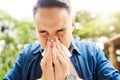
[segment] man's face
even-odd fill
[[[68,48],[70,47],[70,43],[72,38],[72,33],[74,28],[73,25],[73,21],[71,17],[65,9],[61,8],[38,8],[38,9],[34,17],[34,21],[36,29],[38,35],[39,41],[43,49],[45,49],[47,43],[47,39],[50,38],[50,39],[54,39],[54,37],[57,37],[62,44]]]

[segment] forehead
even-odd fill
[[[40,18],[44,17],[45,18],[51,18],[57,16],[56,18],[60,16],[61,17],[62,16],[66,17],[70,17],[69,13],[65,10],[67,9],[62,8],[54,7],[56,8],[52,7],[54,8],[38,8],[36,13],[34,17],[35,19],[36,17]]]
[[[59,8],[38,8],[36,15],[34,16],[34,20],[35,24],[39,24],[40,27],[40,25],[45,26],[55,26],[58,25],[56,26],[61,25],[59,26],[63,25],[67,25],[69,22],[71,18],[69,14],[65,9]]]

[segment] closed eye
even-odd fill
[[[40,30],[39,32],[38,30],[39,35],[44,36],[48,35],[48,32],[44,30]]]
[[[64,32],[66,30],[64,29],[59,29],[61,30],[57,30],[57,33]]]
[[[48,31],[42,30],[40,30],[39,33],[46,33]]]

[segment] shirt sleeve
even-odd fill
[[[23,60],[23,52],[21,52],[13,65],[12,69],[10,70],[8,74],[7,74],[3,80],[23,80],[21,78],[22,74],[21,76],[22,72],[22,68]]]
[[[96,67],[96,73],[97,71],[96,75],[98,76],[96,76],[97,80],[120,80],[120,75],[118,71],[116,71],[118,70],[114,68],[106,58],[102,50],[98,48],[96,52],[97,52],[96,57],[97,64]]]
[[[12,68],[9,72],[5,77],[5,78],[2,79],[5,80],[22,80],[22,76],[23,68],[22,70],[23,66],[24,62],[25,62],[25,58],[27,54],[29,51],[29,50],[31,47],[30,46],[32,45],[29,45],[25,47],[19,54],[19,55],[16,60],[15,63],[14,63]]]

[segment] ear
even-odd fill
[[[73,16],[72,21],[72,28],[74,31],[75,25],[75,18]]]

